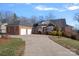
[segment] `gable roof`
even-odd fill
[[[29,22],[26,21],[28,20],[18,20],[14,23],[10,23],[7,25],[19,26],[19,25],[24,26],[31,26],[33,25]]]
[[[56,19],[54,20],[48,20],[42,21],[38,23],[38,27],[40,25],[45,25],[52,24],[60,28],[62,28],[66,26],[66,22],[65,19]]]
[[[50,20],[50,22],[54,24],[58,27],[61,27],[62,28],[66,26],[66,22],[65,19],[58,19],[54,20]]]

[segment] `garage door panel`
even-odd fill
[[[30,35],[32,30],[31,29],[27,29],[27,34]]]
[[[26,35],[27,34],[27,30],[25,29],[21,29],[20,31],[20,35]]]

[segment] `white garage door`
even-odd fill
[[[30,35],[32,30],[33,29],[27,29],[27,34]]]
[[[26,35],[27,31],[26,29],[21,29],[20,31],[20,35]]]
[[[20,31],[20,35],[30,35],[32,30],[33,29],[21,29]]]

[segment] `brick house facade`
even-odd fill
[[[32,28],[33,27],[27,26],[20,26],[22,25],[16,26],[12,25],[8,25],[7,28],[7,34],[12,35],[26,35],[31,34]],[[23,31],[23,29],[24,29],[24,30]],[[24,31],[25,31],[25,32],[24,33]]]
[[[27,35],[31,34],[32,28],[32,27],[28,22],[27,24],[25,20],[18,20],[14,23],[8,24],[7,27],[7,34],[12,35]]]

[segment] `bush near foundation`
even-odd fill
[[[49,35],[58,36],[62,36],[62,31],[53,31],[49,33]]]

